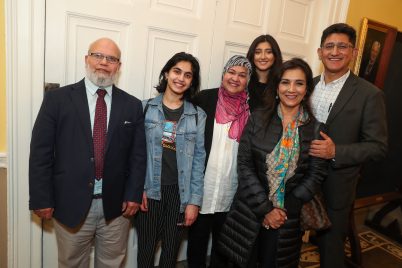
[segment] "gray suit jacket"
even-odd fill
[[[323,190],[328,206],[333,209],[341,209],[351,205],[354,201],[357,182],[362,164],[370,160],[377,161],[385,157],[387,150],[387,131],[384,96],[383,92],[370,83],[362,79],[351,73],[340,92],[333,106],[326,123],[328,126],[328,134],[334,142],[336,146],[335,160],[330,163],[328,179],[323,183]],[[319,82],[320,76],[314,78],[315,85]]]

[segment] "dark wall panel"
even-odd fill
[[[385,160],[379,163],[369,163],[365,165],[362,171],[362,177],[359,183],[357,191],[357,197],[363,197],[395,191],[398,191],[402,184],[402,33],[399,31],[392,55],[384,86],[384,91],[386,100],[388,128],[389,134],[389,151]]]

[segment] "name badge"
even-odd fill
[[[94,191],[93,193],[94,195],[101,194],[102,194],[102,185],[103,179],[97,180],[95,179]]]

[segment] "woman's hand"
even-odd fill
[[[274,208],[273,210],[266,214],[262,223],[265,228],[268,229],[270,228],[277,229],[283,225],[287,219],[287,216],[285,211],[281,209],[278,208]]]
[[[142,202],[140,208],[140,209],[142,212],[146,212],[148,211],[147,198],[145,190],[143,193]]]
[[[189,204],[188,206],[187,204],[185,211],[184,226],[191,226],[195,221],[198,215],[199,209],[199,207],[195,205]]]

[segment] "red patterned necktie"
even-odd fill
[[[104,98],[106,94],[106,90],[102,89],[97,90],[98,97],[96,103],[95,115],[93,133],[94,159],[95,157],[95,178],[98,180],[103,178],[104,160],[106,138],[107,126],[106,128],[107,120],[107,109],[106,104]]]

